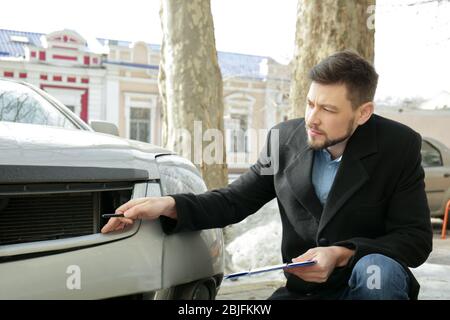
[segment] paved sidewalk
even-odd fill
[[[278,288],[284,285],[285,281],[280,278],[279,280],[274,279],[272,280],[267,280],[262,278],[260,279],[255,279],[237,280],[233,281],[225,280],[222,285],[217,296],[216,300],[265,300]]]
[[[426,263],[415,269],[412,269],[413,274],[415,275],[421,285],[421,290],[419,296],[419,300],[433,300],[437,299],[442,300],[450,300],[450,237],[444,240],[440,239],[440,235],[435,234],[433,244],[433,251]]]
[[[440,229],[435,226],[435,233],[433,243],[433,251],[426,263],[419,267],[411,270],[421,285],[421,290],[419,296],[419,300],[450,300],[450,231],[445,240],[440,240]],[[269,278],[266,276],[255,276],[239,278],[233,281],[229,280],[224,280],[217,297],[218,300],[265,300],[279,287],[284,285],[284,278],[281,272],[280,273],[274,272]]]

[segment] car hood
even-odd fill
[[[63,128],[35,125],[0,122],[0,165],[27,166],[68,167],[83,167],[116,168],[148,170],[150,179],[159,177],[155,161],[155,157],[162,154],[172,154],[170,151],[150,144],[137,142],[105,134],[87,131],[62,129]]]

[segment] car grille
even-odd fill
[[[57,239],[94,233],[94,201],[92,193],[85,193],[83,194],[69,194],[20,197],[9,198],[7,207],[1,212],[0,219],[0,240],[1,244],[17,243],[44,240]]]
[[[0,195],[0,245],[4,245],[75,237],[97,233],[106,221],[100,217],[100,213],[109,213],[131,198],[132,184],[128,183],[126,185],[114,186],[103,184],[89,187],[94,188],[102,188],[102,190],[87,192],[64,192],[40,194],[22,194]],[[76,189],[76,187],[65,185],[58,188],[71,189]]]

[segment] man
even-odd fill
[[[243,220],[276,196],[279,206],[283,230],[282,243],[282,255],[284,262],[311,260],[317,261],[316,265],[286,270],[287,286],[277,289],[270,299],[399,299],[418,298],[419,285],[408,267],[417,267],[425,261],[432,249],[432,231],[424,184],[424,172],[421,166],[421,136],[410,128],[374,114],[373,102],[378,76],[372,65],[352,51],[342,51],[327,57],[310,71],[309,76],[312,82],[307,97],[306,115],[304,119],[295,119],[281,123],[272,128],[265,148],[257,162],[245,174],[225,188],[213,190],[200,195],[180,194],[163,197],[132,200],[116,209],[127,217],[111,219],[101,232],[119,230],[136,219],[160,219],[165,233],[221,227]],[[271,136],[276,131],[279,137],[278,153],[270,152]],[[268,174],[267,168],[278,167]]]

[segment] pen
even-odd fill
[[[111,218],[120,217],[124,217],[124,214],[119,214],[116,213],[112,214],[102,214],[102,218]]]

